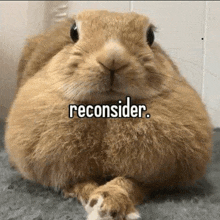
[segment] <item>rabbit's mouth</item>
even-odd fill
[[[111,86],[105,90],[101,92],[101,90],[99,93],[106,97],[108,100],[108,97],[113,97],[115,96],[120,97],[118,96],[122,97],[125,97],[129,95],[130,94],[127,94],[121,91],[115,87],[113,86]]]
[[[114,103],[119,100],[124,100],[126,98],[126,94],[117,91],[111,88],[105,91],[101,91],[93,92],[87,95],[84,100],[85,101],[91,104],[107,104],[112,102]]]
[[[100,92],[98,93],[104,97],[106,97],[106,99],[110,99],[108,98],[110,97],[114,98],[114,96],[119,97],[117,96],[123,97],[121,96],[125,97],[127,95],[121,92],[119,92],[111,88],[110,89],[102,92]]]

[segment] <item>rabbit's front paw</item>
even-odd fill
[[[103,185],[105,186],[98,187],[91,195],[89,199],[89,201],[85,208],[88,213],[89,213],[88,218],[87,220],[114,220],[112,219],[119,220],[128,220],[141,218],[140,217],[138,212],[135,208],[133,203],[128,196],[127,192],[125,190],[118,186],[113,186]]]

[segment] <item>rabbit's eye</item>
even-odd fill
[[[154,41],[154,35],[153,28],[151,25],[147,31],[147,41],[150,47],[153,43]]]
[[[74,23],[71,28],[70,31],[70,35],[73,41],[75,42],[79,39],[77,27],[75,23]]]

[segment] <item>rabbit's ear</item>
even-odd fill
[[[29,39],[28,39],[26,44],[23,50],[21,58],[18,66],[17,81],[17,91],[30,77],[34,76],[36,72],[37,72],[55,55],[61,50],[62,50],[65,45],[73,43],[69,34],[70,28],[74,23],[74,19],[68,18],[43,33]]]
[[[17,75],[17,90],[18,90],[22,83],[21,82],[23,77],[22,77],[27,64],[30,59],[33,52],[36,48],[38,44],[43,38],[42,34],[37,36],[26,40],[26,44],[23,49],[21,58],[20,59],[18,66]]]
[[[155,26],[151,24],[147,30],[146,37],[147,37],[147,41],[150,47],[153,43],[155,38],[154,33],[156,29],[156,27]]]

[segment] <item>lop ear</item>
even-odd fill
[[[147,36],[147,41],[150,47],[153,43],[155,38],[154,33],[156,31],[156,27],[152,24],[151,23],[149,27],[148,27],[146,35],[147,35],[146,38]]]
[[[40,41],[44,38],[43,37],[42,35],[39,35],[37,36],[26,40],[26,43],[23,49],[21,57],[18,65],[17,74],[17,91],[20,86],[21,86],[21,82],[23,77],[24,72],[28,62],[31,58],[32,54],[35,50]]]
[[[28,39],[26,44],[23,49],[20,61],[19,62],[17,73],[17,91],[29,78],[33,76],[44,66],[45,66],[48,61],[68,44],[73,43],[69,34],[71,25],[75,22],[73,18],[69,18],[59,23],[50,29],[43,33]]]

